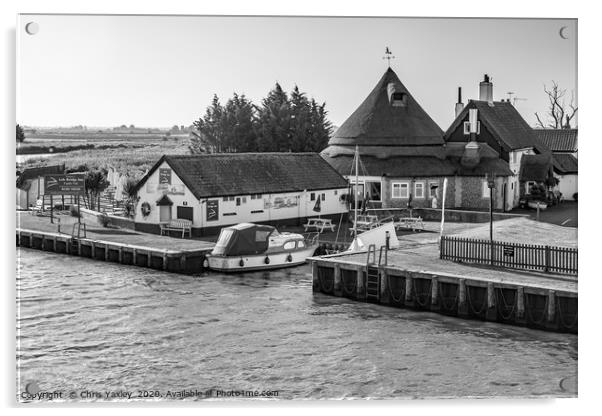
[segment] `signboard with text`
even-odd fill
[[[44,178],[44,195],[78,195],[83,196],[85,193],[85,179],[83,175],[72,175],[59,174],[55,175],[46,175]]]
[[[159,184],[163,185],[165,184],[170,185],[171,183],[171,169],[167,168],[160,168],[159,171]]]
[[[207,208],[206,220],[209,221],[217,221],[219,218],[219,200],[215,199],[216,200],[207,200],[206,208]]]

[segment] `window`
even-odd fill
[[[438,190],[439,184],[438,182],[430,182],[429,185],[429,198],[432,198],[437,197]]]
[[[381,183],[380,181],[378,182],[366,182],[366,199],[373,201],[381,201]]]
[[[192,221],[193,221],[193,207],[177,206],[177,218],[180,219],[186,219]]]
[[[242,197],[242,203],[246,203],[247,201],[246,195],[245,197]]]
[[[223,197],[223,201],[226,202],[230,199],[227,197]]]
[[[465,121],[463,124],[464,135],[469,135],[470,133],[470,123],[469,121]],[[480,134],[480,121],[477,121],[477,129],[476,134]]]
[[[310,201],[314,201],[315,199],[315,193],[311,193],[310,196]]]
[[[531,191],[532,187],[536,185],[536,182],[532,181],[528,181],[527,183],[526,181],[525,188],[526,186],[525,193],[527,194],[531,194]]]
[[[300,241],[302,240],[298,241],[297,247],[300,248],[304,248],[305,246],[305,245],[304,241]]]
[[[392,185],[392,198],[397,199],[404,198],[408,198],[409,194],[409,184],[406,182],[393,182]]]
[[[322,193],[321,196],[321,200],[324,201],[325,201],[325,193]]]
[[[517,152],[512,152],[512,161],[513,163],[517,163]]]
[[[487,200],[490,196],[490,190],[488,186],[488,182],[487,180],[483,180],[482,185],[482,198],[487,198]]]
[[[424,182],[415,182],[414,187],[414,192],[415,198],[419,198],[420,199],[424,198]]]
[[[235,199],[235,197],[231,196],[230,198],[229,196],[229,201],[234,201]]]
[[[251,195],[250,199],[253,200],[257,200],[262,198],[262,194],[254,194],[256,195]]]
[[[239,206],[241,205],[241,199],[240,197],[236,197],[236,205]]]
[[[403,107],[407,106],[407,94],[406,94],[402,92],[394,92],[391,96],[391,102],[392,106],[397,107]]]
[[[337,195],[338,193],[338,191],[336,190],[334,190],[334,195]]]
[[[286,250],[291,250],[295,248],[295,241],[288,241],[290,242],[286,242],[283,247]]]

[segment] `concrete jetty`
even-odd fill
[[[429,311],[463,318],[484,320],[554,331],[576,333],[578,329],[578,282],[576,276],[565,276],[469,265],[439,259],[437,234],[432,233],[403,240],[400,249],[353,253],[344,253],[311,258],[314,292],[395,307]],[[515,225],[504,221],[505,229],[509,230]],[[479,235],[480,229],[474,228],[468,232]],[[559,237],[563,230],[556,230]],[[546,225],[546,234],[550,231]]]

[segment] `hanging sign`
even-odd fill
[[[215,199],[213,200],[207,200],[206,207],[206,220],[209,221],[217,221],[219,218],[219,200]]]

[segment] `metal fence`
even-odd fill
[[[440,240],[440,258],[457,262],[478,263],[507,268],[573,275],[577,275],[578,263],[578,250],[574,248],[523,244],[445,236]]]

